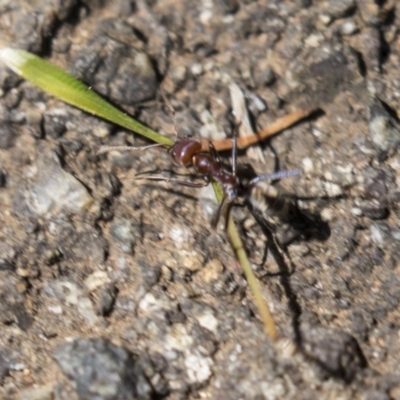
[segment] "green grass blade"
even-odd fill
[[[280,338],[272,315],[266,302],[262,294],[261,286],[254,273],[248,258],[241,239],[231,215],[229,215],[228,226],[227,232],[233,249],[244,273],[255,301],[256,307],[257,307],[267,335],[272,341],[276,341]],[[223,196],[222,188],[216,182],[212,182],[214,191],[219,204],[222,200]]]
[[[51,63],[26,51],[9,48],[4,48],[0,50],[0,57],[8,67],[46,92],[62,100],[67,103],[139,134],[157,143],[168,145],[172,143],[171,139],[157,133],[134,119],[113,106],[84,84],[65,71]]]

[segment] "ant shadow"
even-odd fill
[[[289,278],[295,269],[293,265],[287,250],[287,246],[295,241],[309,241],[314,240],[321,241],[325,241],[329,239],[331,231],[328,223],[323,220],[320,214],[302,210],[298,207],[297,202],[300,198],[286,194],[284,195],[290,197],[289,204],[291,209],[289,210],[285,219],[279,218],[279,228],[284,227],[286,231],[283,235],[277,236],[277,225],[271,223],[255,209],[252,206],[248,199],[239,206],[245,206],[250,212],[260,227],[267,240],[262,260],[262,266],[266,263],[268,253],[272,254],[278,265],[280,271],[278,275],[288,301],[293,317],[292,325],[296,343],[300,349],[303,342],[300,327],[300,319],[302,312],[300,305],[296,295],[292,289]],[[242,180],[250,180],[256,176],[254,169],[251,165],[245,165],[239,169],[238,174]],[[276,170],[279,170],[279,160],[275,158],[275,164]],[[312,198],[301,198],[301,200],[312,200]],[[271,276],[270,273],[265,276]]]
[[[278,275],[288,301],[289,307],[292,313],[292,326],[294,334],[294,338],[296,345],[300,348],[302,348],[303,342],[300,326],[300,319],[302,312],[299,302],[295,293],[292,289],[290,282],[290,276],[293,270],[292,265],[287,265],[292,263],[288,253],[285,248],[283,248],[277,243],[273,232],[268,224],[255,213],[251,209],[251,212],[261,229],[267,240],[264,254],[262,264],[265,264],[268,252],[270,252],[274,258],[279,268],[280,273],[273,275]],[[289,261],[289,263],[286,261],[284,256],[284,254]],[[270,273],[265,275],[271,277]]]
[[[336,201],[347,196],[333,197],[320,196],[316,197],[298,197],[284,194],[289,197],[286,204],[290,206],[284,217],[280,216],[277,224],[270,221],[256,209],[252,207],[251,203],[247,200],[245,204],[257,222],[266,238],[265,252],[262,261],[263,266],[269,253],[274,257],[279,269],[279,274],[265,274],[264,277],[275,276],[279,278],[281,286],[288,300],[288,307],[292,313],[291,324],[296,346],[300,353],[311,363],[317,366],[323,372],[324,376],[337,378],[349,383],[355,377],[356,369],[349,371],[345,368],[334,368],[317,352],[310,351],[307,338],[301,328],[301,320],[303,312],[298,296],[292,288],[290,277],[295,269],[287,248],[289,244],[295,241],[309,241],[314,240],[323,242],[329,239],[331,232],[329,224],[321,218],[320,213],[300,209],[296,201],[300,200],[304,201],[309,200]],[[368,364],[356,340],[350,336],[346,343],[346,354],[363,369]],[[292,235],[283,239],[277,237],[278,224],[285,226],[292,231]],[[252,177],[253,172],[251,167],[247,167],[246,175]],[[240,179],[249,179],[247,176]]]
[[[306,336],[308,332],[301,329],[301,320],[303,312],[297,295],[293,290],[291,284],[290,277],[295,269],[295,266],[287,250],[287,246],[294,241],[307,241],[311,240],[326,241],[330,235],[330,228],[328,224],[324,222],[319,214],[315,213],[313,214],[299,210],[298,218],[290,222],[299,231],[296,237],[292,237],[290,242],[279,242],[274,231],[274,227],[250,208],[250,211],[259,225],[267,240],[262,265],[265,264],[268,252],[272,255],[278,266],[279,270],[279,274],[265,274],[264,277],[268,277],[275,276],[279,278],[281,286],[288,300],[288,307],[292,313],[291,324],[295,343],[299,352],[304,356],[307,361],[318,367],[325,377],[331,377],[342,380],[348,384],[354,379],[357,369],[353,367],[356,365],[360,368],[364,368],[368,365],[366,359],[356,339],[350,337],[346,339],[345,348],[346,355],[351,361],[353,368],[347,368],[347,366],[333,367],[326,360],[323,354],[310,350],[310,339]]]
[[[268,251],[272,254],[278,266],[280,272],[277,274],[265,274],[264,277],[268,277],[275,276],[279,278],[281,286],[288,300],[288,306],[292,314],[292,319],[291,323],[294,336],[294,341],[298,350],[305,358],[309,362],[318,367],[325,377],[331,377],[342,380],[348,384],[354,379],[357,370],[354,365],[358,365],[359,368],[364,368],[368,365],[366,359],[356,339],[349,337],[345,344],[345,349],[346,355],[353,365],[353,367],[348,369],[347,366],[333,367],[328,363],[323,354],[310,350],[309,342],[306,337],[301,328],[301,318],[303,312],[297,294],[293,291],[290,280],[290,277],[295,268],[287,250],[288,244],[281,244],[277,241],[273,230],[268,222],[261,218],[252,210],[250,210],[260,227],[267,240],[264,258],[262,264],[265,264]],[[330,235],[323,234],[314,236],[318,240],[327,240]],[[303,216],[306,222],[310,222],[310,215]],[[328,230],[330,226],[326,223],[321,224]],[[311,240],[311,236],[303,237],[304,240]],[[319,215],[312,215],[313,221]]]

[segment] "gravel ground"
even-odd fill
[[[136,180],[137,172],[172,169],[169,154],[161,149],[95,156],[101,145],[146,144],[138,136],[72,108],[37,89],[0,65],[0,391],[2,399],[255,399],[400,399],[400,272],[399,259],[400,224],[398,218],[400,154],[400,129],[396,114],[400,101],[400,8],[396,1],[350,0],[275,0],[131,1],[127,0],[7,1],[0,2],[1,46],[24,48],[50,60],[75,74],[106,98],[160,133],[173,136],[174,126],[164,96],[175,110],[178,134],[217,138],[232,135],[230,84],[235,83],[245,92],[254,126],[261,128],[300,106],[319,105],[323,111],[263,144],[264,163],[250,159],[243,151],[238,162],[251,164],[257,173],[271,172],[278,161],[280,169],[301,168],[302,175],[281,181],[288,192],[305,198],[300,205],[321,222],[312,236],[300,231],[289,245],[278,248],[244,208],[236,208],[233,213],[281,335],[297,342],[296,354],[273,345],[265,335],[249,290],[222,229],[215,232],[209,226],[215,206],[209,199],[210,191]],[[284,237],[283,227],[276,226],[273,237]]]

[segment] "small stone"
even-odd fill
[[[314,171],[314,167],[313,162],[309,157],[302,159],[303,169],[306,174],[309,174],[313,172]]]
[[[388,106],[375,96],[368,108],[369,129],[371,137],[374,142],[379,148],[382,151],[386,152],[397,147],[400,143],[400,125],[391,114],[388,110]]]
[[[379,72],[381,68],[382,56],[384,43],[382,42],[382,38],[380,29],[373,27],[365,27],[361,32],[361,51],[363,55],[363,59],[365,60],[366,67],[368,71],[372,71]]]
[[[224,270],[224,268],[221,262],[217,259],[212,259],[200,270],[196,276],[196,279],[198,279],[207,284],[211,283],[215,281],[220,277]]]
[[[268,86],[272,84],[275,80],[276,79],[276,75],[274,71],[271,67],[268,66],[258,73],[258,78],[261,82],[262,85]],[[257,74],[257,72],[254,73]]]
[[[352,215],[358,217],[362,216],[363,213],[361,208],[357,207],[352,207],[350,211]]]
[[[15,370],[19,370],[18,365],[22,364],[18,362],[19,360],[19,354],[5,347],[0,347],[0,379],[4,379],[6,375],[8,375],[10,371]]]
[[[66,108],[55,108],[45,112],[43,116],[43,127],[46,137],[58,138],[67,130],[66,126],[67,122],[70,117],[68,113]]]
[[[117,347],[107,340],[103,339],[77,339],[70,343],[66,342],[62,344],[54,351],[53,356],[59,365],[64,374],[75,382],[79,397],[89,400],[102,399],[122,399],[139,398],[144,400],[150,399],[152,390],[139,364],[128,351],[121,347]]]
[[[329,208],[324,208],[321,212],[321,217],[322,217],[324,221],[328,222],[332,220],[333,218],[333,214],[331,209]]]
[[[110,232],[112,237],[120,244],[123,252],[127,254],[132,254],[134,250],[134,247],[137,241],[140,236],[140,227],[137,222],[132,219],[118,219],[113,222],[110,228]]]
[[[118,290],[114,284],[110,284],[100,290],[98,305],[97,310],[98,308],[98,313],[103,316],[107,316],[112,312],[118,292]]]
[[[187,69],[186,67],[182,65],[180,65],[173,67],[171,73],[171,77],[176,87],[180,85],[185,81],[187,74]]]
[[[151,287],[155,285],[159,282],[161,275],[161,269],[158,265],[153,265],[143,260],[138,260],[137,263],[141,271],[143,280],[147,286],[147,287]]]
[[[319,129],[313,128],[312,131],[312,133],[315,137],[320,138],[324,135],[323,134]]]
[[[193,272],[195,272],[199,270],[202,266],[202,264],[201,260],[197,259],[196,254],[198,253],[194,252],[193,253],[193,254],[188,253],[186,257],[185,255],[182,261],[182,266],[187,269]]]
[[[213,332],[216,332],[218,325],[218,321],[215,317],[212,311],[200,315],[196,315],[197,320],[200,326],[201,326]]]
[[[36,165],[35,176],[28,194],[30,200],[29,205],[32,211],[39,215],[43,215],[50,212],[60,209],[66,209],[72,212],[79,212],[89,207],[93,202],[92,198],[85,187],[72,175],[63,170],[56,156],[53,153],[53,156],[44,157],[38,160]]]
[[[10,261],[6,260],[0,258],[0,271],[14,271],[14,269],[15,269],[13,265]]]
[[[7,149],[11,148],[14,144],[15,139],[16,137],[16,133],[9,124],[2,123],[0,126],[0,149]]]
[[[234,13],[238,10],[240,2],[237,0],[222,0],[222,2],[221,2],[224,7],[224,10],[225,12],[233,14]]]
[[[347,36],[349,36],[355,34],[358,30],[358,28],[354,20],[346,20],[339,28],[340,35],[341,34]]]
[[[363,214],[367,217],[374,220],[378,220],[387,218],[389,214],[389,211],[386,205],[382,204],[377,200],[371,200],[362,205],[361,209]]]
[[[343,194],[343,190],[338,184],[331,182],[324,182],[324,188],[328,196],[333,197],[337,197]]]
[[[190,68],[191,73],[195,76],[198,76],[202,74],[203,72],[203,67],[201,63],[194,63]]]
[[[391,234],[391,235],[395,240],[400,241],[400,231],[393,231]]]
[[[382,247],[385,241],[385,235],[379,227],[380,226],[375,225],[371,225],[370,230],[371,238],[374,243]]]
[[[51,297],[56,297],[64,303],[68,305],[76,305],[78,301],[79,293],[79,289],[77,285],[72,282],[65,280],[59,280],[55,281],[45,288],[45,293]]]
[[[87,297],[85,296],[80,296],[77,305],[77,309],[79,313],[85,320],[88,326],[93,326],[99,322],[98,318],[95,312],[92,301]]]
[[[379,25],[380,21],[380,3],[375,1],[376,0],[364,0],[362,1],[358,1],[357,4],[359,11],[364,22],[368,25],[372,25],[374,26]]]
[[[319,16],[319,20],[325,25],[327,26],[328,25],[332,22],[332,17],[330,15],[324,14],[320,14]]]
[[[52,384],[46,384],[48,385],[44,385],[37,387],[33,387],[25,389],[22,390],[20,400],[50,400],[54,399],[54,385]]]
[[[182,225],[174,225],[169,228],[169,236],[177,246],[181,247],[183,244],[187,243],[193,238],[193,234],[190,228],[186,226]]]
[[[163,307],[163,303],[159,300],[151,293],[147,293],[140,301],[139,306],[138,304],[139,311],[143,313],[144,314],[150,314],[153,312],[157,311],[161,308]]]
[[[315,48],[319,47],[321,43],[324,40],[324,36],[320,33],[315,33],[310,35],[305,39],[305,43],[308,47]]]
[[[60,305],[56,305],[54,306],[49,306],[47,307],[48,311],[52,313],[57,315],[61,315],[63,312],[63,310],[61,306]]]
[[[258,115],[259,113],[264,112],[267,108],[267,106],[265,102],[258,96],[254,94],[251,94],[248,98],[248,107],[250,111],[253,115]]]
[[[329,12],[332,17],[336,19],[345,17],[349,15],[355,9],[356,5],[354,0],[330,0],[329,3]]]
[[[307,8],[311,6],[312,4],[312,0],[296,0],[296,2],[299,6],[303,8]]]
[[[17,275],[23,278],[25,278],[29,276],[29,271],[27,269],[23,268],[17,268],[16,271]]]
[[[85,284],[90,293],[91,292],[92,292],[98,288],[108,283],[109,283],[110,279],[105,271],[97,271],[89,275],[85,280]]]

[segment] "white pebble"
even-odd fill
[[[307,174],[313,172],[314,168],[313,161],[309,158],[307,157],[302,160],[303,168],[304,172]]]

